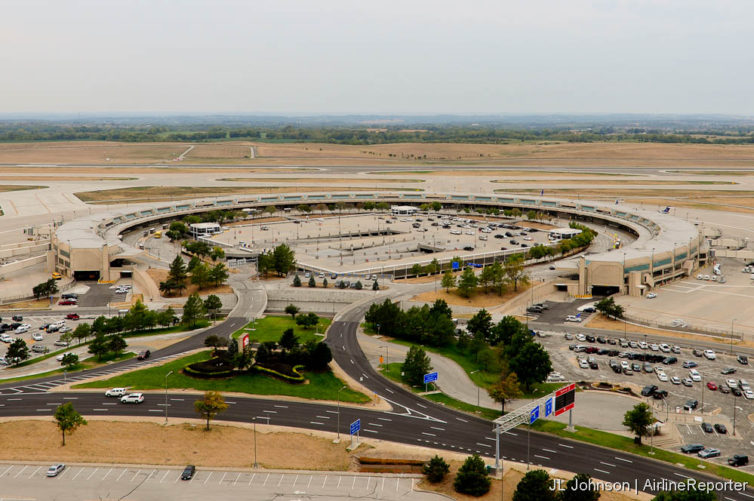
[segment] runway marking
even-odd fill
[[[594,470],[599,472],[601,473],[608,474],[609,476],[610,472],[603,470],[595,468],[594,469]]]

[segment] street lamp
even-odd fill
[[[347,386],[343,385],[337,392],[337,437],[335,443],[339,443],[340,441],[340,400],[339,396],[341,391],[347,387]]]
[[[172,370],[166,374],[165,377],[165,425],[169,424],[168,423],[168,388],[167,384],[168,378],[172,373],[173,375],[173,371]]]
[[[736,320],[736,318],[733,318],[731,321],[730,343],[730,353],[732,356],[733,352],[733,329],[734,323]]]
[[[257,457],[257,446],[256,425],[256,417],[257,416],[253,417],[253,424],[254,446],[254,459],[253,468],[256,469],[258,468]]]

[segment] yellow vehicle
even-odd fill
[[[62,278],[61,274],[57,272],[53,272],[52,275],[52,279],[57,280],[63,279]]]
[[[154,236],[154,238],[158,239],[162,237],[162,232],[160,231],[156,231],[153,236]]]

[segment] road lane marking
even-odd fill
[[[423,408],[425,409],[429,408],[428,407],[420,403],[417,403],[418,406]]]
[[[616,465],[614,464],[609,463],[600,461],[600,464],[611,467],[616,467]]]
[[[41,412],[47,412],[51,410],[52,409],[46,408],[44,409],[36,409],[36,411]]]
[[[445,431],[445,429],[443,428],[431,426],[430,428],[436,430],[441,431]]]
[[[171,401],[184,401],[184,399],[180,398],[170,398]]]
[[[160,413],[164,412],[163,409],[149,409],[148,412],[160,412]]]
[[[484,443],[477,443],[475,444],[480,446],[492,448],[492,445]]]
[[[311,421],[310,420],[310,424],[323,425],[325,424],[321,422]]]
[[[623,461],[629,463],[633,463],[633,461],[623,458],[619,457],[615,457],[615,459]]]
[[[463,422],[467,423],[470,421],[457,417],[456,418],[457,420]]]
[[[394,394],[394,393],[391,389],[387,388],[385,388],[385,390],[392,394]]]
[[[545,456],[537,455],[535,453],[534,457],[536,457],[547,460],[550,460],[550,458]]]
[[[673,474],[681,477],[686,479],[690,479],[691,477],[675,472],[673,472]]]
[[[318,415],[314,417],[316,417],[322,419],[330,419],[330,416],[326,416]]]
[[[366,429],[363,429],[363,431],[373,433],[378,433],[378,431],[369,429],[364,428]]]
[[[276,405],[278,404],[272,406],[276,408],[281,408],[286,409],[289,407],[285,405]]]
[[[593,469],[596,471],[601,473],[608,474],[609,476],[610,472],[603,470],[595,468]]]
[[[376,418],[379,420],[391,422],[392,420],[393,419],[381,417]]]
[[[553,453],[557,453],[557,451],[549,449],[543,448],[542,451]]]
[[[375,423],[370,423],[372,422],[368,423],[367,422],[368,426],[383,427],[383,425]]]
[[[105,412],[109,410],[105,408],[95,408],[91,410],[96,411],[101,411]]]
[[[432,436],[432,437],[436,437],[437,435],[432,433],[426,432],[422,432],[423,435]]]
[[[573,449],[573,446],[568,445],[559,443],[558,445],[562,447],[569,448],[569,449]]]
[[[269,410],[263,410],[264,413],[277,413],[277,411]]]

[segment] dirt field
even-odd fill
[[[136,187],[79,192],[73,194],[85,203],[128,203],[144,201],[191,199],[199,197],[210,197],[228,195],[251,194],[286,193],[295,192],[317,192],[322,190],[322,186],[290,186],[282,187],[274,186],[252,187],[207,187],[177,186],[167,187],[156,186]],[[408,190],[400,188],[348,187],[328,187],[327,192],[340,191],[385,191]]]
[[[450,305],[477,307],[475,308],[489,307],[501,305],[520,294],[529,288],[520,286],[517,292],[510,292],[500,296],[494,293],[477,293],[469,298],[462,298],[453,290],[449,293],[442,289],[439,283],[437,292],[431,291],[420,294],[411,298],[411,301],[424,302],[432,303],[438,299],[443,299]]]
[[[234,142],[200,143],[182,160],[187,164],[194,162],[226,164],[231,163],[246,164],[261,163],[274,165],[295,163],[305,165],[345,165],[357,160],[363,165],[394,164],[442,164],[543,166],[548,165],[601,166],[667,166],[671,167],[718,166],[729,169],[733,167],[754,167],[754,145],[711,145],[632,143],[562,143],[554,142],[503,144],[407,143],[361,146],[303,143],[271,144],[273,143]],[[105,165],[119,163],[143,164],[171,162],[190,147],[189,143],[126,143],[89,141],[84,142],[7,143],[0,145],[0,163],[43,164],[64,163]],[[257,159],[248,158],[252,144],[256,147]]]
[[[371,175],[410,175],[421,174],[427,176],[482,176],[486,177],[501,176],[506,176],[515,177],[519,176],[538,177],[560,177],[576,178],[602,176],[600,178],[616,176],[627,177],[632,177],[636,176],[632,174],[610,173],[577,173],[565,171],[532,169],[528,170],[488,169],[478,169],[471,168],[460,170],[417,170],[385,171],[374,171],[365,173]]]
[[[29,176],[7,175],[3,174],[0,170],[0,180],[7,181],[56,181],[61,182],[98,181],[125,181],[139,179],[134,177],[104,177],[82,176],[71,176],[67,173],[62,173],[58,176]]]
[[[342,184],[364,184],[387,183],[422,183],[426,181],[419,179],[369,178],[330,178],[326,177],[308,178],[284,178],[276,177],[272,178],[254,177],[247,177],[245,178],[222,178],[216,179],[217,181],[240,182],[264,182],[287,183]]]
[[[591,177],[593,178],[580,178],[578,183],[582,183],[590,180],[601,185],[669,185],[673,186],[696,185],[736,185],[740,183],[729,181],[705,181],[683,180],[642,180],[620,179],[608,179]],[[570,179],[549,179],[545,180],[539,179],[501,179],[490,181],[494,183],[511,184],[521,184],[537,182],[547,185],[576,184],[576,180]]]
[[[66,447],[61,446],[61,436],[52,420],[12,420],[0,423],[0,459],[8,461],[30,461],[80,463],[106,463],[182,466],[186,464],[195,464],[200,467],[251,468],[253,461],[254,435],[250,425],[234,426],[214,424],[208,433],[199,421],[163,426],[160,419],[154,419],[149,422],[115,421],[89,417],[88,423],[66,438]],[[329,435],[307,432],[295,433],[261,425],[257,429],[257,461],[263,469],[294,469],[328,471],[357,471],[357,463],[354,458],[360,455],[373,457],[428,460],[435,452],[425,448],[415,448],[387,442],[366,440],[351,454],[345,450],[349,440],[334,445]],[[419,483],[419,488],[443,493],[457,500],[511,500],[515,487],[525,472],[525,465],[505,463],[505,496],[501,498],[501,484],[493,479],[491,492],[479,498],[457,494],[452,487],[453,476],[461,465],[463,456],[445,451],[438,451],[451,464],[451,474],[440,484]],[[646,500],[652,497],[642,495],[638,497],[603,493],[600,499],[606,501]],[[248,451],[241,454],[229,453],[229,446],[234,451]],[[556,476],[567,479],[569,475],[559,472]]]
[[[168,270],[150,268],[146,271],[150,278],[154,281],[156,286],[159,287],[159,283],[167,280]],[[226,284],[219,287],[212,287],[204,289],[200,292],[202,295],[209,294],[229,294],[233,292],[232,288]],[[185,290],[179,295],[170,296],[170,298],[187,297],[195,292],[199,292],[198,287],[190,283]]]

